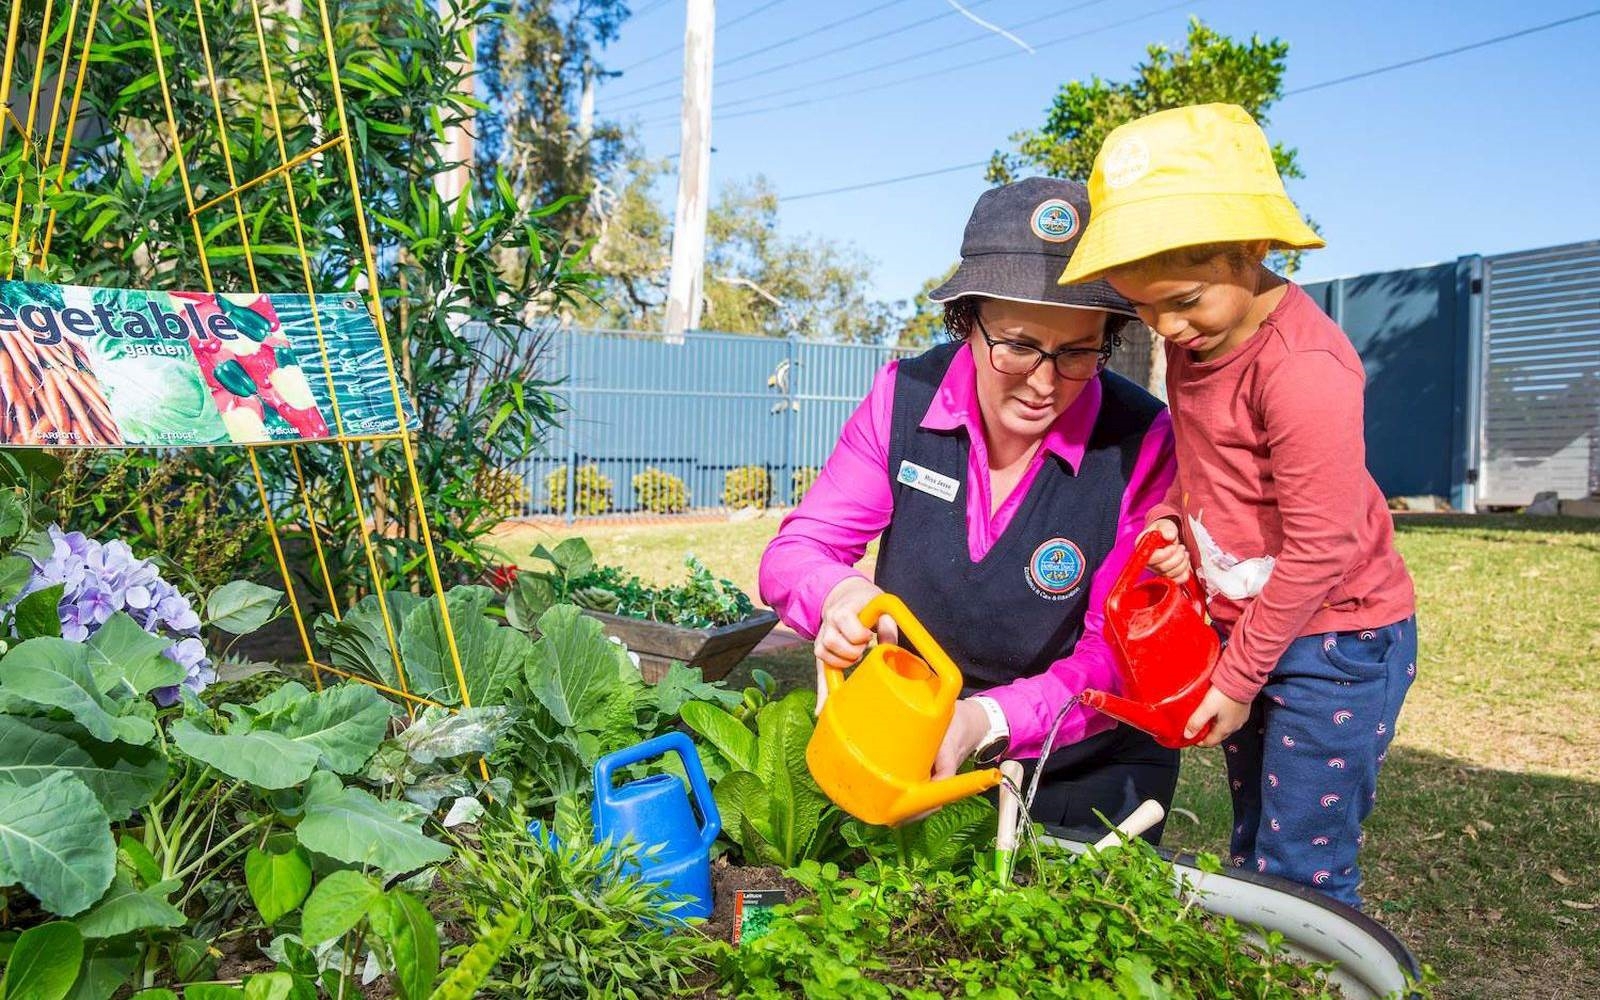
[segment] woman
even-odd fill
[[[1104,283],[1062,286],[1055,284],[1089,218],[1089,200],[1082,184],[1032,177],[982,194],[968,222],[957,272],[929,297],[943,304],[951,343],[882,368],[811,489],[763,554],[760,594],[798,633],[813,637],[820,678],[823,666],[849,667],[875,636],[857,618],[868,600],[884,590],[899,596],[962,670],[968,685],[934,763],[933,779],[953,774],[967,758],[1036,760],[1056,729],[1031,816],[1038,822],[1097,838],[1105,829],[1094,812],[1118,822],[1148,797],[1169,806],[1177,780],[1178,754],[1072,701],[1081,689],[1119,689],[1113,655],[1101,633],[1104,596],[1129,556],[1148,509],[1162,498],[1174,475],[1170,419],[1161,404],[1138,386],[1103,369],[1134,309]],[[871,580],[853,568],[872,539],[882,536]],[[880,641],[895,641],[894,625],[884,618],[876,631]]]

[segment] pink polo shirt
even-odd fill
[[[838,443],[802,502],[784,520],[777,535],[764,552],[759,571],[760,595],[790,627],[808,638],[816,636],[826,595],[844,578],[863,575],[854,568],[870,542],[888,526],[893,512],[893,481],[887,466],[897,362],[890,362],[877,374],[870,392],[844,426]],[[1114,550],[1092,576],[1083,632],[1072,653],[1052,663],[1045,672],[982,692],[1002,707],[1010,733],[1009,757],[1036,757],[1061,705],[1086,687],[1120,691],[1114,655],[1102,636],[1104,600],[1152,506],[1163,498],[1176,473],[1170,419],[1163,410],[1146,433],[1121,502]],[[1052,425],[1012,493],[991,513],[991,484],[972,353],[964,347],[958,351],[919,426],[931,429],[966,428],[970,442],[966,491],[968,552],[974,562],[982,559],[1007,528],[1049,454],[1075,469],[1080,465],[1102,401],[1101,382],[1094,379]],[[1064,746],[1111,727],[1111,719],[1077,705],[1063,723],[1054,743]]]

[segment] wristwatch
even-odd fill
[[[974,696],[972,700],[983,710],[990,723],[982,741],[974,752],[973,759],[979,766],[989,766],[997,763],[1009,745],[1009,727],[1003,711],[997,702],[990,698],[982,696]]]

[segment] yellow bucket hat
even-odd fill
[[[1116,128],[1107,137],[1094,163],[1088,187],[1092,210],[1084,234],[1058,282],[1064,284],[1087,281],[1118,267],[1173,249],[1211,243],[1268,240],[1278,249],[1315,249],[1326,244],[1305,222],[1286,194],[1264,133],[1245,109],[1233,104],[1209,104],[1160,111]]]

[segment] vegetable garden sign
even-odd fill
[[[0,280],[0,445],[55,447],[193,446],[308,441],[397,433],[400,427],[380,336],[359,293],[317,295],[289,294],[162,292]],[[404,393],[399,400],[408,428],[417,424]]]

